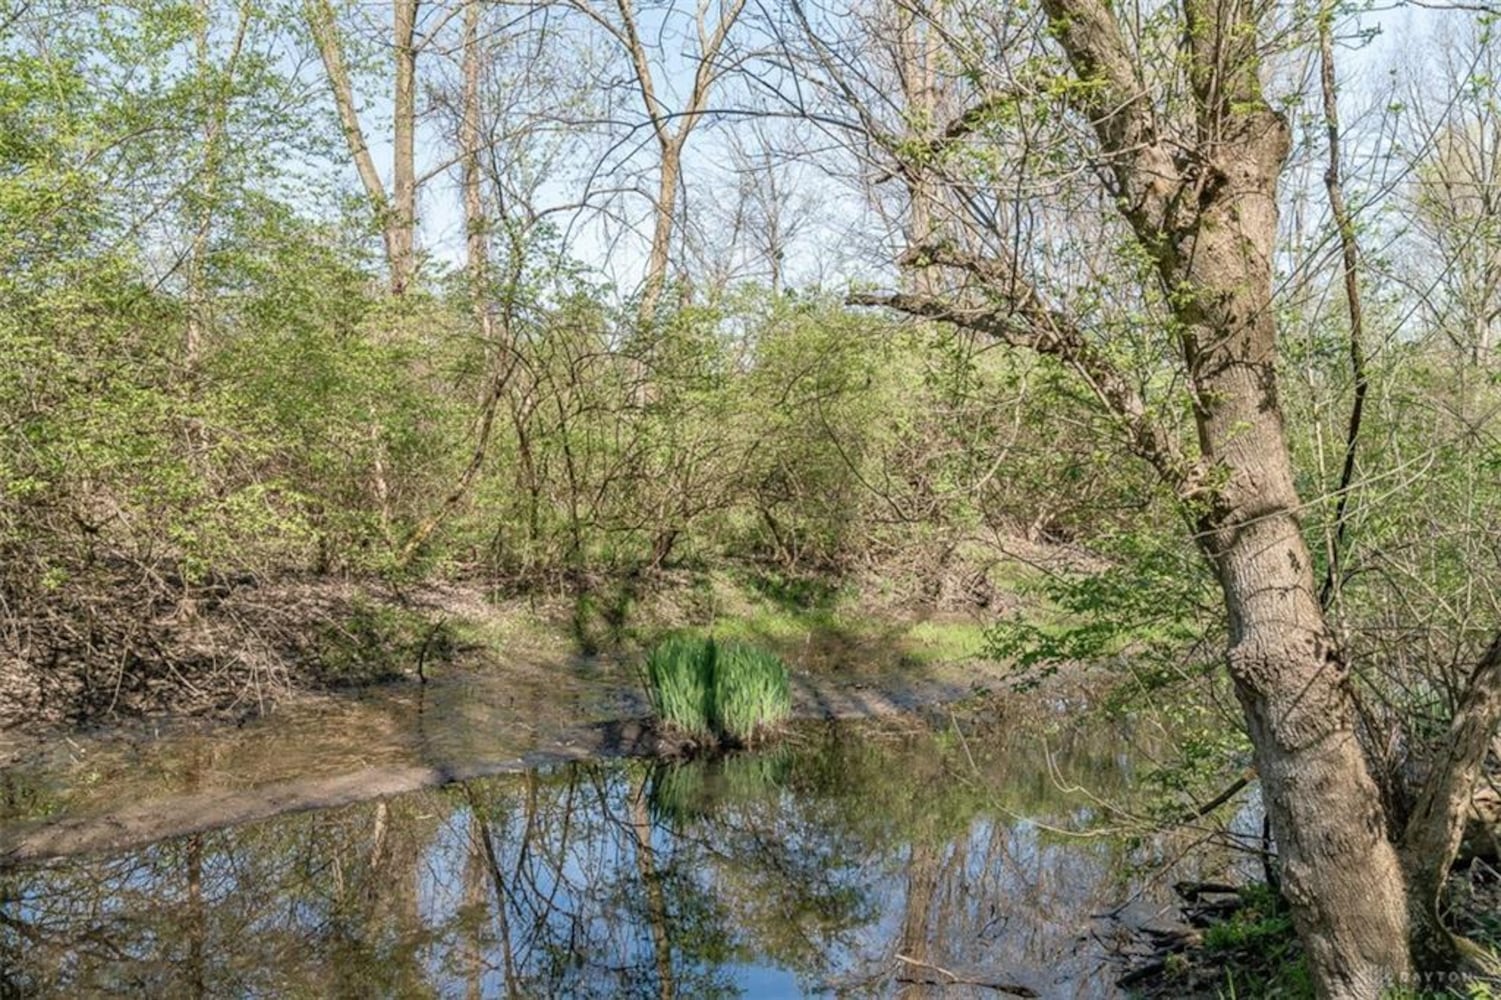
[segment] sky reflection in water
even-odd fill
[[[169,840],[118,857],[70,859],[0,875],[0,993],[26,995],[583,997],[996,996],[991,988],[922,985],[950,978],[1021,985],[1047,997],[1113,996],[1118,967],[1108,964],[1093,917],[1129,895],[1131,855],[1114,840],[1059,837],[1050,826],[1076,826],[1089,808],[1059,790],[1037,742],[979,749],[927,733],[816,725],[799,730],[789,746],[768,754],[672,766],[623,761],[561,766]],[[1108,734],[1053,747],[1062,770],[1108,795],[1128,784],[1131,761]]]

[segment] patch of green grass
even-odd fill
[[[845,589],[841,584],[820,578],[795,576],[775,573],[753,574],[747,581],[748,589],[785,610],[807,610],[832,608],[847,595]]]
[[[764,604],[757,604],[732,617],[726,616],[715,620],[712,630],[716,636],[754,643],[770,643],[774,645],[792,646],[806,641],[811,634],[840,627],[839,616],[834,610],[825,608],[802,609]]]
[[[661,722],[701,743],[746,744],[791,714],[790,683],[787,667],[778,656],[744,643],[724,642],[683,634],[664,640],[646,656],[646,680],[652,705]]]
[[[1253,884],[1241,889],[1243,905],[1227,920],[1212,925],[1206,929],[1203,941],[1206,954],[1225,966],[1228,996],[1310,998],[1314,996],[1313,986],[1289,912],[1271,888],[1263,884]]]
[[[912,626],[903,636],[904,659],[920,665],[932,663],[960,661],[984,656],[986,651],[986,627],[976,622],[964,621],[923,621]]]
[[[691,738],[702,740],[713,739],[714,732],[711,722],[710,687],[712,680],[714,646],[712,641],[690,636],[669,637],[649,652],[646,658],[646,681],[652,706],[659,720]]]
[[[775,655],[755,647],[739,643],[716,644],[711,640],[713,670],[711,674],[710,723],[720,736],[738,744],[748,741],[764,728],[784,721],[791,712],[790,681],[786,665]]]

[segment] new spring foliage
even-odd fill
[[[775,655],[745,644],[682,636],[667,639],[648,653],[646,668],[649,693],[657,716],[664,724],[702,743],[746,744],[767,727],[786,719],[790,713],[790,687],[787,666]]]

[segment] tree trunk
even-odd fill
[[[1408,883],[1412,955],[1417,966],[1425,971],[1456,969],[1496,976],[1501,973],[1496,957],[1447,930],[1440,917],[1447,877],[1463,838],[1483,766],[1501,718],[1501,634],[1497,635],[1474,667],[1451,723],[1444,751],[1428,770],[1403,834],[1401,855]]]
[[[921,12],[901,6],[895,11],[900,23],[896,48],[898,77],[910,130],[909,141],[932,147],[940,138],[937,125],[941,95],[937,75],[938,53],[936,20],[941,16],[942,4],[936,0],[925,5]],[[933,246],[944,239],[939,183],[927,167],[904,171],[903,180],[909,201],[905,228],[909,246]],[[911,268],[906,272],[916,292],[932,295],[941,291],[941,267],[929,266]]]
[[[393,45],[395,57],[395,81],[393,111],[393,160],[391,217],[384,221],[389,233],[388,244],[391,250],[391,292],[400,296],[407,290],[416,270],[415,244],[416,192],[415,149],[416,89],[415,73],[416,65],[415,30],[418,0],[396,0],[393,19]]]
[[[389,198],[360,123],[352,80],[344,59],[343,46],[335,12],[328,0],[304,0],[304,15],[323,64],[347,146],[380,229],[388,265],[390,294],[399,297],[405,293],[415,272],[415,62],[416,58],[415,29],[418,0],[399,0],[394,9],[393,35],[396,63],[393,114],[394,133],[392,194]]]
[[[1307,949],[1321,996],[1371,997],[1408,974],[1407,919],[1403,877],[1396,853],[1386,838],[1379,794],[1354,731],[1355,713],[1346,670],[1329,635],[1314,592],[1308,552],[1289,507],[1234,517],[1222,535],[1227,543],[1214,556],[1230,618],[1229,666],[1245,715],[1278,849],[1283,891]]]
[[[644,328],[652,322],[666,282],[670,260],[671,242],[675,226],[676,198],[680,177],[682,152],[688,129],[684,128],[677,136],[661,142],[661,155],[657,198],[655,204],[655,222],[639,311],[640,320]]]
[[[1177,478],[1181,498],[1196,527],[1195,540],[1216,570],[1228,615],[1228,667],[1244,711],[1279,853],[1283,885],[1321,997],[1371,998],[1410,975],[1405,883],[1375,783],[1355,734],[1356,710],[1346,670],[1316,594],[1311,558],[1295,514],[1300,508],[1277,390],[1277,331],[1272,295],[1278,180],[1290,148],[1289,127],[1261,96],[1257,7],[1185,0],[1184,41],[1194,102],[1194,156],[1176,157],[1160,138],[1157,113],[1123,42],[1122,31],[1109,7],[1094,0],[1044,0],[1058,39],[1080,79],[1098,84],[1077,98],[1107,153],[1121,213],[1155,262],[1176,321],[1199,437],[1199,473]],[[1172,470],[1154,443],[1160,468]]]
[[[1289,148],[1287,125],[1263,106],[1240,109],[1215,120],[1220,132],[1192,228],[1159,258],[1183,330],[1182,346],[1193,388],[1201,454],[1224,477],[1198,518],[1198,542],[1217,571],[1229,619],[1228,666],[1246,718],[1278,848],[1284,888],[1322,997],[1371,997],[1408,976],[1406,895],[1396,851],[1387,839],[1381,800],[1355,732],[1356,712],[1346,669],[1326,623],[1314,584],[1312,561],[1295,514],[1299,507],[1277,391],[1272,252],[1277,232],[1276,183]]]
[[[505,343],[497,343],[490,290],[489,225],[485,212],[481,184],[480,154],[482,144],[480,95],[481,57],[479,32],[481,9],[480,0],[467,0],[464,12],[460,138],[462,162],[462,195],[466,232],[467,263],[472,314],[487,356],[493,367],[482,398],[471,458],[439,508],[421,521],[403,545],[397,560],[400,565],[407,564],[426,540],[460,504],[475,482],[483,465],[493,431],[497,409],[515,365],[508,322],[504,323]]]

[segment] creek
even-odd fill
[[[546,752],[507,757],[510,745],[476,745],[475,710],[435,712],[406,694],[397,699],[356,699],[315,727],[295,713],[228,733],[169,734],[108,749],[81,746],[70,764],[7,768],[0,813],[0,995],[479,997],[1116,996],[1124,924],[1104,914],[1167,907],[1172,876],[1149,869],[1177,852],[1166,840],[1091,835],[1105,801],[1125,801],[1145,767],[1122,732],[1034,717],[979,727],[919,723],[910,717],[797,724],[773,750],[688,762],[632,757],[616,731],[610,747],[564,738]],[[410,713],[421,709],[425,743],[413,741]]]

